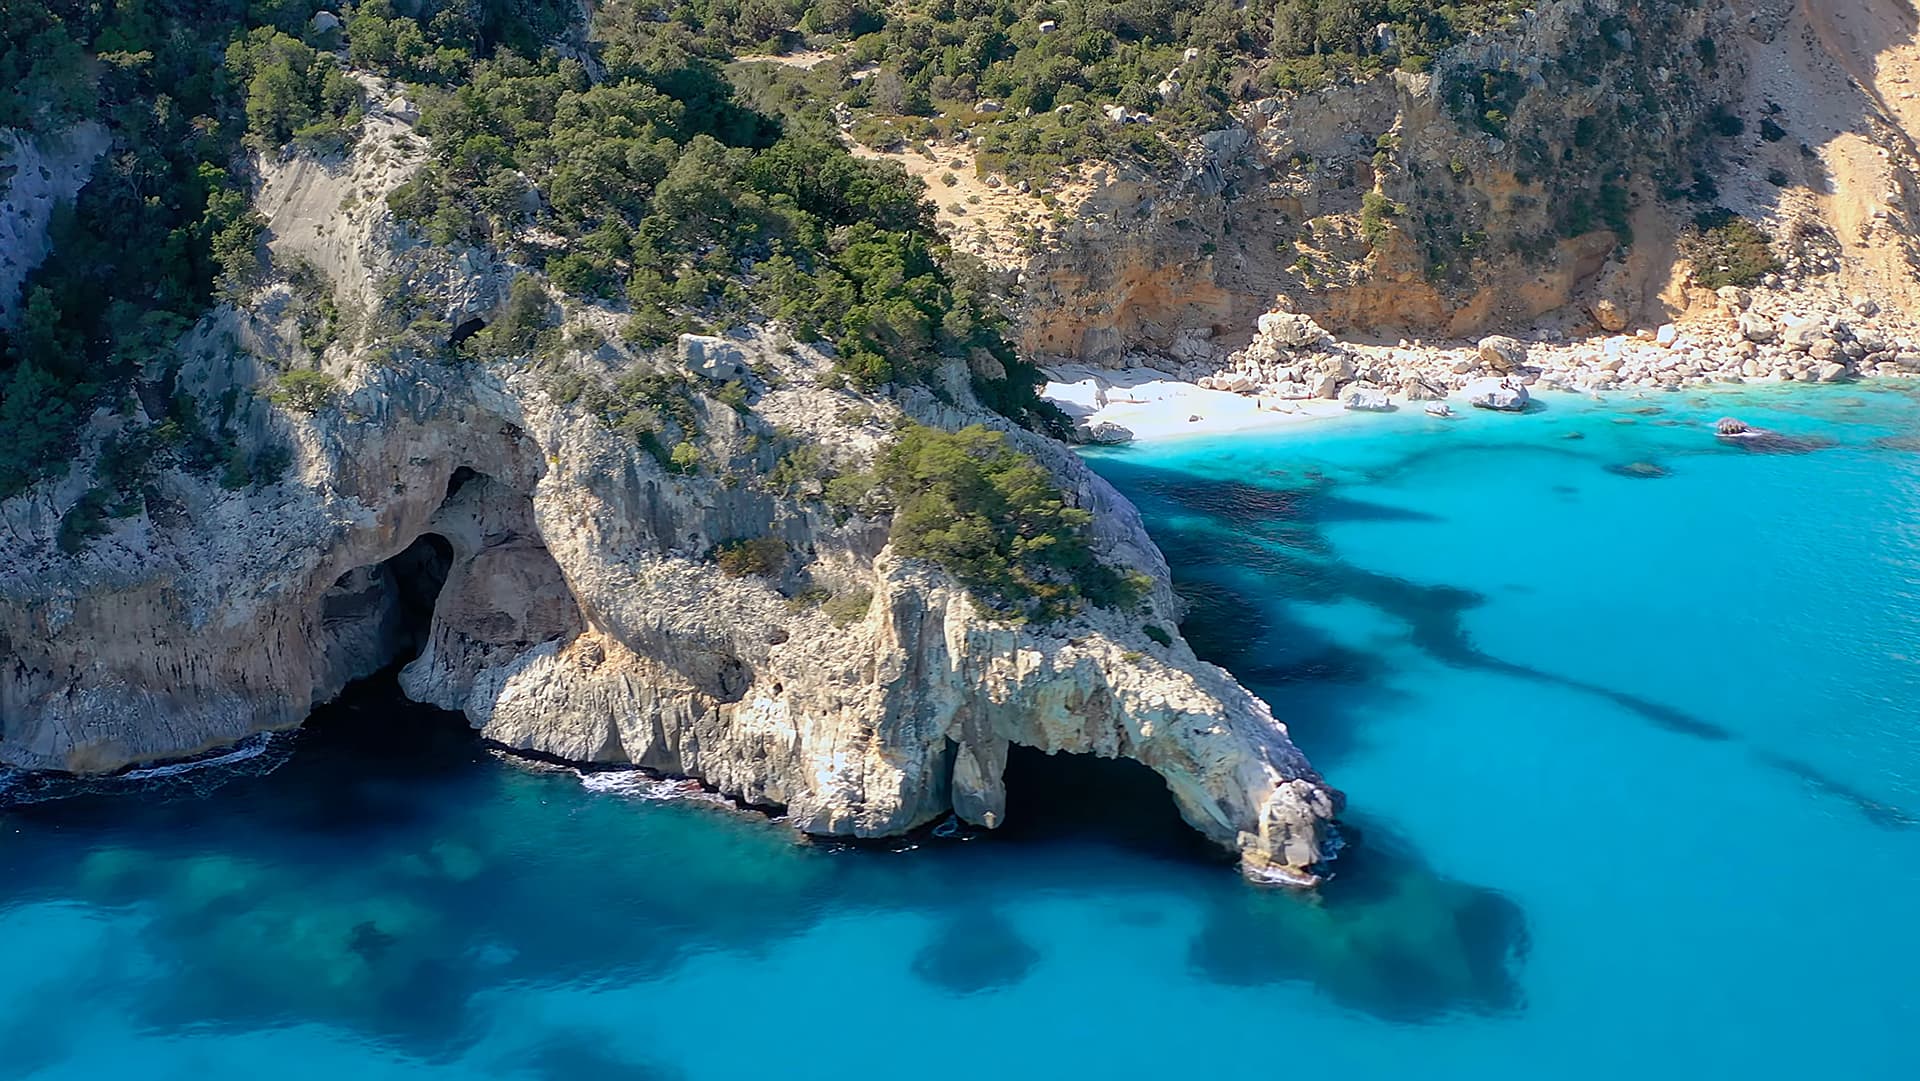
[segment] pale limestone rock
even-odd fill
[[[745,352],[739,345],[724,338],[705,335],[681,334],[678,340],[679,357],[684,367],[698,375],[717,382],[737,382],[745,378],[749,372]]]
[[[698,341],[698,360],[765,367],[768,387],[746,415],[696,393],[704,462],[744,461],[768,441],[808,438],[842,472],[869,466],[893,420],[997,426],[1052,473],[1069,503],[1089,511],[1099,557],[1144,574],[1145,594],[1127,610],[1090,608],[1051,626],[993,619],[942,569],[894,553],[884,520],[836,516],[820,502],[709,466],[676,474],[585,405],[555,399],[550,374],[524,365],[448,365],[431,359],[339,357],[339,404],[311,415],[284,413],[247,394],[250,439],[273,435],[295,446],[295,465],[275,487],[233,493],[205,476],[165,470],[152,482],[173,513],[124,519],[74,557],[53,544],[61,515],[86,486],[90,465],[0,504],[0,635],[11,663],[0,667],[0,765],[96,772],[216,747],[261,730],[291,727],[348,683],[411,652],[398,582],[446,571],[418,652],[401,674],[408,695],[462,712],[489,740],[578,762],[629,763],[700,779],[746,804],[781,807],[796,829],[824,835],[893,835],[956,812],[985,826],[1004,822],[1006,747],[1133,757],[1160,773],[1184,819],[1256,870],[1309,879],[1330,850],[1337,801],[1264,704],[1183,642],[1165,562],[1130,505],[1067,449],[978,408],[963,362],[941,370],[942,393],[908,388],[891,400],[823,388],[830,361],[818,351],[751,330],[737,340]],[[346,295],[363,295],[374,268],[403,267],[420,307],[443,318],[497,301],[503,279],[492,259],[409,243],[402,262],[386,216],[341,216],[347,235],[325,238]],[[179,388],[206,401],[265,382],[299,327],[228,308],[189,334]],[[716,543],[756,535],[781,539],[789,556],[774,578],[724,576],[709,557]],[[592,380],[633,368],[666,373],[692,356],[631,356],[610,345],[607,354],[550,359]],[[289,168],[272,176],[280,206],[335,206],[338,176]],[[809,587],[868,601],[849,623],[788,600]],[[274,254],[306,252],[320,240],[291,228],[273,235]],[[857,407],[872,423],[843,421]]]
[[[1826,337],[1827,329],[1823,320],[1811,317],[1791,320],[1781,329],[1779,339],[1781,344],[1789,349],[1797,351],[1807,351],[1818,341]]]
[[[10,326],[23,301],[22,287],[28,275],[40,265],[50,251],[48,229],[57,208],[69,204],[91,176],[95,161],[108,149],[111,140],[107,128],[93,121],[43,136],[30,138],[23,132],[0,128],[0,326]]]
[[[1618,332],[1626,329],[1630,322],[1630,314],[1621,303],[1611,298],[1602,297],[1593,302],[1590,306],[1589,310],[1595,321],[1606,332]]]
[[[1444,399],[1447,395],[1446,388],[1438,383],[1426,378],[1415,376],[1409,376],[1402,383],[1402,394],[1410,401],[1434,401]]]
[[[1498,378],[1483,378],[1471,382],[1463,389],[1468,402],[1475,407],[1496,411],[1511,412],[1522,412],[1530,402],[1530,395],[1525,386],[1513,380]]]
[[[1376,387],[1353,386],[1348,388],[1342,396],[1344,408],[1351,411],[1374,412],[1391,412],[1394,407],[1386,391]]]
[[[1773,321],[1756,313],[1749,313],[1742,314],[1738,321],[1738,327],[1741,334],[1746,341],[1754,343],[1772,343],[1778,335],[1778,331]]]
[[[1257,330],[1260,337],[1286,349],[1300,349],[1320,344],[1328,338],[1327,332],[1309,316],[1286,312],[1269,312],[1260,316],[1257,322]]]
[[[1496,372],[1511,372],[1525,365],[1528,353],[1526,345],[1514,338],[1503,335],[1493,335],[1481,339],[1477,347],[1480,361]]]

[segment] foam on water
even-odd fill
[[[687,801],[711,804],[731,809],[735,806],[732,801],[703,787],[698,781],[685,778],[662,777],[647,770],[575,770],[582,787],[591,792],[624,796],[658,802]]]
[[[126,769],[112,774],[85,777],[50,771],[0,770],[0,807],[99,794],[162,796],[182,792],[202,796],[231,779],[270,772],[284,761],[293,748],[284,733],[266,732],[251,734],[228,748],[177,761]]]
[[[911,1070],[926,1079],[1224,1075],[1279,1063],[1338,1078],[1920,1077],[1920,920],[1920,452],[1920,406],[1874,388],[1796,392],[1664,396],[1606,407],[1564,398],[1527,417],[1399,415],[1097,453],[1093,463],[1140,505],[1191,604],[1189,639],[1272,701],[1298,741],[1350,800],[1339,876],[1312,898],[1249,886],[1181,824],[1159,780],[1139,765],[1013,751],[1007,826],[966,843],[931,835],[896,853],[808,844],[757,815],[718,813],[698,787],[628,770],[578,771],[497,758],[458,717],[402,702],[391,684],[362,686],[315,716],[271,774],[269,754],[65,799],[0,805],[0,1071],[8,1076],[700,1078],[749,1073],[805,1081]],[[1716,444],[1709,424],[1725,413],[1837,446],[1801,455],[1755,455]]]

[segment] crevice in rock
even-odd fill
[[[328,701],[346,685],[417,657],[428,642],[434,610],[453,563],[454,549],[450,542],[440,534],[426,533],[389,559],[356,567],[340,575],[319,598],[318,625],[320,653],[315,670],[314,705]]]
[[[455,469],[448,479],[445,498],[450,501],[458,494],[465,485],[477,478],[485,478],[485,475],[480,473],[468,466],[463,465]]]
[[[452,546],[444,537],[434,533],[424,533],[405,549],[382,564],[391,584],[392,660],[409,660],[421,654],[431,631],[435,607],[452,566],[454,554]]]

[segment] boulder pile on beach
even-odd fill
[[[1830,291],[1727,288],[1699,296],[1688,315],[1676,322],[1605,336],[1583,336],[1579,328],[1544,327],[1516,335],[1495,334],[1471,341],[1382,343],[1338,338],[1308,315],[1277,310],[1261,315],[1247,344],[1230,349],[1205,329],[1181,329],[1165,351],[1128,353],[1118,371],[1102,365],[1066,364],[1051,368],[1047,397],[1071,416],[1080,442],[1108,443],[1180,433],[1235,430],[1295,417],[1416,408],[1442,416],[1466,405],[1511,414],[1528,410],[1542,391],[1637,394],[1719,384],[1766,383],[1836,384],[1858,379],[1920,377],[1920,325],[1899,306]]]
[[[1836,383],[1864,377],[1920,376],[1920,335],[1897,313],[1883,313],[1875,302],[1754,292],[1732,287],[1717,292],[1717,310],[1684,321],[1611,336],[1567,339],[1542,330],[1523,338],[1494,334],[1473,342],[1373,344],[1338,341],[1308,315],[1274,311],[1261,316],[1252,342],[1229,352],[1216,349],[1204,334],[1183,332],[1169,357],[1131,356],[1128,362],[1165,371],[1200,387],[1278,402],[1318,399],[1364,401],[1362,408],[1377,408],[1375,391],[1405,402],[1482,397],[1493,384],[1577,391],[1677,389],[1690,386],[1760,382]]]

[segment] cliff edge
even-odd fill
[[[77,467],[0,505],[0,764],[91,773],[199,751],[295,724],[353,680],[405,661],[400,683],[411,698],[462,711],[488,740],[576,762],[631,764],[694,778],[817,835],[872,837],[906,832],[949,814],[991,828],[1007,813],[1002,771],[1009,746],[1135,758],[1161,774],[1185,819],[1259,875],[1309,883],[1329,856],[1337,800],[1261,701],[1186,646],[1163,559],[1127,502],[1058,444],[1010,424],[975,403],[961,363],[936,386],[862,395],[831,376],[831,357],[769,325],[644,350],[608,336],[615,317],[592,304],[569,305],[539,351],[465,360],[406,344],[438,325],[443,342],[511,319],[518,269],[488,250],[427,245],[393,220],[382,199],[425,154],[404,118],[373,111],[353,152],[328,163],[292,153],[260,164],[276,281],[201,320],[129,420],[101,411],[86,429]],[[831,479],[869,468],[904,424],[985,425],[1044,465],[1069,505],[1088,511],[1097,558],[1144,576],[1130,604],[1083,606],[1060,620],[1007,619],[936,563],[896,552],[885,513],[823,498]],[[183,396],[226,418],[249,454],[283,448],[286,464],[247,487],[163,464],[138,479],[143,498],[71,552],[61,522],[111,465],[102,460],[118,429]],[[621,418],[638,394],[676,418],[672,453]],[[357,311],[359,332],[316,338],[313,311]]]

